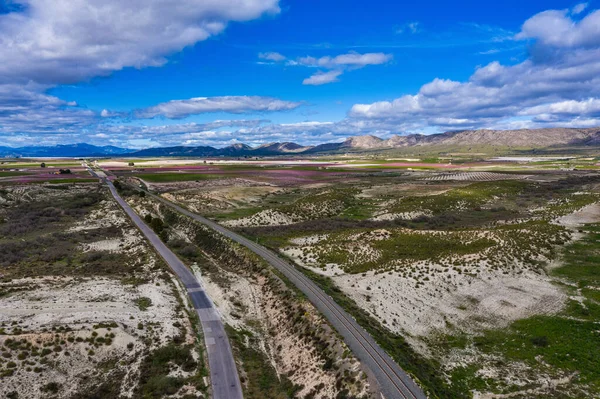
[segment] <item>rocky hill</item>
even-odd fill
[[[305,146],[291,142],[281,142],[269,143],[254,147],[240,143],[221,148],[206,146],[189,147],[183,146],[152,148],[137,151],[114,147],[97,147],[86,144],[80,144],[49,147],[24,147],[20,148],[0,147],[0,156],[27,156],[31,157],[56,156],[69,156],[73,157],[90,156],[106,156],[125,155],[138,157],[183,156],[212,157],[240,157],[338,153],[387,150],[413,148],[420,151],[429,149],[437,151],[460,148],[468,151],[473,148],[487,148],[525,150],[600,146],[600,128],[547,128],[545,129],[491,130],[486,129],[458,131],[427,135],[419,134],[397,135],[384,139],[371,135],[349,137],[343,142],[321,144],[314,146]]]

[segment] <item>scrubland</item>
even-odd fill
[[[312,397],[316,398],[377,397],[376,386],[329,324],[287,280],[246,249],[159,204],[133,187],[144,187],[243,234],[293,262],[357,319],[392,357],[422,385],[431,398],[583,398],[600,396],[600,338],[597,325],[600,319],[600,176],[589,164],[584,171],[578,161],[523,159],[493,163],[452,160],[458,165],[413,162],[337,161],[318,165],[193,163],[153,161],[143,168],[109,164],[122,183],[125,198],[202,280],[225,322],[247,398]],[[104,191],[95,184],[35,185],[12,184],[0,187],[0,329],[2,394],[67,397],[198,397],[209,395],[198,329],[176,281]]]
[[[161,205],[147,197],[140,197],[134,194],[128,197],[129,203],[153,225],[160,225],[160,236],[203,280],[208,293],[214,301],[225,322],[241,376],[245,398],[284,398],[291,397],[340,398],[366,398],[374,395],[368,376],[337,334],[311,304],[282,277],[260,259],[246,249],[221,236],[204,226]]]
[[[105,189],[96,184],[70,185],[6,185],[0,193],[0,395],[11,398],[55,397],[60,398],[160,398],[172,395],[179,397],[204,397],[208,395],[203,349],[199,344],[196,323],[189,313],[185,294],[166,267],[148,246]]]
[[[596,325],[598,318],[594,309],[599,306],[596,260],[599,250],[597,225],[600,221],[600,177],[593,171],[575,171],[530,165],[495,167],[494,171],[448,171],[405,169],[352,169],[342,172],[335,168],[295,172],[299,178],[292,181],[264,175],[259,178],[246,174],[242,188],[236,175],[187,183],[179,188],[176,183],[161,183],[164,189],[156,188],[164,197],[210,217],[275,250],[292,261],[357,318],[381,345],[426,388],[432,397],[524,398],[539,397],[592,397],[600,395],[600,361],[594,349],[599,344]],[[214,289],[214,295],[221,298],[224,314],[236,314],[232,299]],[[293,170],[285,169],[285,176],[292,175]],[[239,279],[234,285],[241,291]]]

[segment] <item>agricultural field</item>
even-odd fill
[[[0,193],[0,396],[10,398],[50,397],[55,398],[160,398],[174,394],[184,397],[207,397],[207,370],[195,320],[191,315],[184,290],[114,201],[106,188],[96,184],[20,184],[2,185]]]
[[[469,159],[459,163],[455,157],[451,163],[439,160],[396,162],[330,160],[317,166],[283,164],[277,165],[197,165],[206,171],[187,170],[185,165],[170,166],[178,170],[161,171],[158,165],[144,173],[164,174],[205,173],[210,177],[188,180],[176,178],[152,179],[122,168],[114,172],[124,181],[150,188],[168,199],[215,220],[276,251],[293,262],[357,318],[401,365],[438,397],[478,398],[591,397],[600,396],[600,361],[594,349],[598,346],[596,307],[600,306],[595,261],[598,254],[598,224],[600,220],[600,177],[595,171],[596,161],[572,159],[502,159],[483,162]]]
[[[18,184],[22,185],[29,184],[52,184],[83,183],[96,182],[98,179],[92,179],[86,169],[82,164],[82,161],[70,159],[32,159],[28,160],[16,159],[13,160],[7,159],[0,162],[0,186]]]

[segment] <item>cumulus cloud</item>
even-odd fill
[[[64,143],[65,139],[71,142],[79,142],[83,141],[95,144],[110,144],[124,147],[141,148],[151,146],[180,145],[185,141],[194,139],[199,141],[204,138],[203,145],[222,145],[224,141],[231,140],[242,131],[248,131],[270,122],[269,120],[260,119],[218,120],[206,123],[183,123],[164,125],[148,126],[132,124],[125,125],[111,124],[101,124],[85,129],[67,127],[59,132],[54,129],[46,131],[30,131],[26,133],[19,131],[7,131],[2,133],[3,145],[9,144],[13,146],[31,144],[39,144],[39,136],[43,134],[43,145],[50,145]]]
[[[143,68],[164,65],[169,55],[222,32],[230,22],[256,19],[265,14],[279,12],[279,0],[183,0],[175,2],[163,0],[75,0],[14,0],[3,5],[0,17],[0,128],[2,142],[20,143],[30,134],[43,134],[50,144],[54,138],[61,137],[65,140],[75,140],[95,129],[102,118],[107,119],[125,115],[107,110],[96,112],[45,94],[51,88],[60,84],[76,83],[98,76],[105,76],[127,67]]]
[[[64,40],[64,48],[55,42],[56,30],[47,36],[41,36],[33,54],[20,75],[15,61],[8,59],[9,50],[18,55],[30,35],[12,36],[4,22],[5,15],[0,16],[0,48],[8,65],[0,65],[0,138],[10,144],[39,142],[42,135],[46,144],[68,140],[74,142],[92,138],[98,143],[125,145],[132,142],[156,145],[196,144],[217,146],[237,140],[255,144],[271,141],[295,141],[305,144],[316,144],[325,141],[338,141],[348,136],[363,134],[386,136],[404,132],[452,130],[474,128],[519,128],[553,126],[580,127],[600,125],[600,56],[599,11],[549,10],[533,16],[525,22],[517,35],[510,34],[513,41],[527,47],[529,57],[513,65],[496,61],[476,68],[468,80],[457,81],[440,77],[425,84],[415,93],[372,103],[355,104],[343,120],[335,122],[304,122],[285,124],[272,124],[264,120],[220,121],[203,124],[178,123],[161,126],[139,126],[139,120],[127,125],[118,125],[114,118],[123,114],[108,110],[97,112],[44,93],[53,85],[111,72],[126,65],[139,67],[162,63],[161,58],[177,50],[168,43],[156,43],[158,50],[147,51],[148,58],[136,58],[137,50],[117,57],[118,49],[131,47],[136,38],[129,28],[124,30],[123,44],[114,44],[112,30],[91,39],[96,44],[80,54],[69,52],[72,40],[86,40],[77,29]],[[175,100],[133,112],[133,116],[144,118],[162,117],[176,119],[195,114],[214,112],[236,113],[292,110],[301,104],[265,97],[234,96]],[[314,74],[304,80],[304,84],[324,84],[337,81],[343,73],[359,68],[389,63],[393,56],[382,53],[351,53],[319,57],[290,58],[278,53],[263,53],[259,58],[271,62],[313,69]],[[56,56],[58,48],[72,58],[73,65],[66,63],[62,72],[53,71],[53,65],[62,65],[64,59]],[[277,1],[263,1],[261,9],[254,8],[254,15],[277,10]],[[222,2],[232,5],[233,1],[209,2],[197,0],[204,7],[220,8]],[[113,53],[102,63],[104,47],[97,42],[103,38]],[[216,10],[207,21],[229,21],[242,19],[224,18]],[[47,20],[34,14],[18,13],[23,18]],[[131,22],[144,33],[147,21]],[[153,45],[142,37],[140,47]],[[117,7],[117,2],[107,1],[107,7]],[[30,0],[31,4],[38,7],[42,0]],[[260,2],[248,0],[242,3],[249,6]],[[49,74],[45,76],[40,65],[45,65]],[[82,57],[81,70],[75,67]],[[159,2],[147,1],[149,7]],[[192,27],[196,20],[190,15]]]
[[[338,77],[342,74],[342,71],[336,70],[332,70],[334,71],[324,72],[320,71],[307,78],[303,80],[303,85],[322,85],[330,83],[339,81]]]
[[[489,127],[503,125],[512,118],[527,117],[526,124],[534,126],[567,124],[575,118],[579,118],[578,126],[594,122],[594,118],[581,119],[583,115],[597,115],[600,95],[600,11],[592,12],[579,21],[572,20],[566,10],[550,10],[535,15],[526,21],[516,39],[531,40],[530,57],[523,62],[513,65],[504,65],[496,61],[477,68],[468,81],[460,82],[437,78],[421,87],[418,93],[403,96],[396,99],[366,104],[355,104],[349,112],[349,117],[359,120],[372,120],[387,124],[394,122],[412,127],[446,129]]]
[[[563,101],[541,105],[528,108],[520,112],[521,115],[546,115],[544,116],[553,115],[600,115],[600,99],[590,98],[589,99],[580,101],[572,100]]]
[[[0,80],[15,82],[32,81],[49,84],[74,83],[92,77],[106,75],[126,67],[138,68],[165,64],[168,55],[222,32],[230,21],[245,21],[257,18],[268,12],[279,13],[278,0],[185,0],[174,2],[162,0],[107,0],[103,1],[65,0],[23,0],[15,2],[24,6],[25,10],[0,15],[0,57],[3,61],[0,65]]]
[[[134,113],[138,118],[153,118],[159,116],[174,119],[184,118],[191,115],[218,112],[236,113],[259,112],[267,112],[291,110],[298,107],[303,103],[295,102],[285,101],[270,97],[252,96],[221,96],[219,97],[201,97],[184,100],[174,100],[156,105],[145,109],[139,110]]]
[[[77,132],[96,122],[99,115],[95,112],[79,106],[75,103],[67,101],[42,93],[48,87],[31,82],[26,84],[0,84],[0,138],[10,133],[28,132],[35,133],[60,132],[65,134]]]
[[[522,27],[521,32],[516,35],[516,39],[536,39],[540,44],[563,48],[584,47],[595,47],[600,45],[600,10],[594,11],[586,16],[579,22],[574,21],[568,14],[568,10],[550,10],[537,14],[525,22]]]

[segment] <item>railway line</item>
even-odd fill
[[[204,217],[194,213],[159,196],[148,193],[153,198],[183,214],[207,226],[221,234],[246,247],[261,257],[272,266],[278,270],[306,295],[319,311],[323,314],[342,336],[349,347],[361,362],[366,366],[377,381],[384,396],[389,399],[423,399],[427,397],[422,390],[412,379],[375,341],[368,332],[361,327],[350,314],[341,308],[338,304],[310,279],[288,262],[278,256],[272,251]]]

